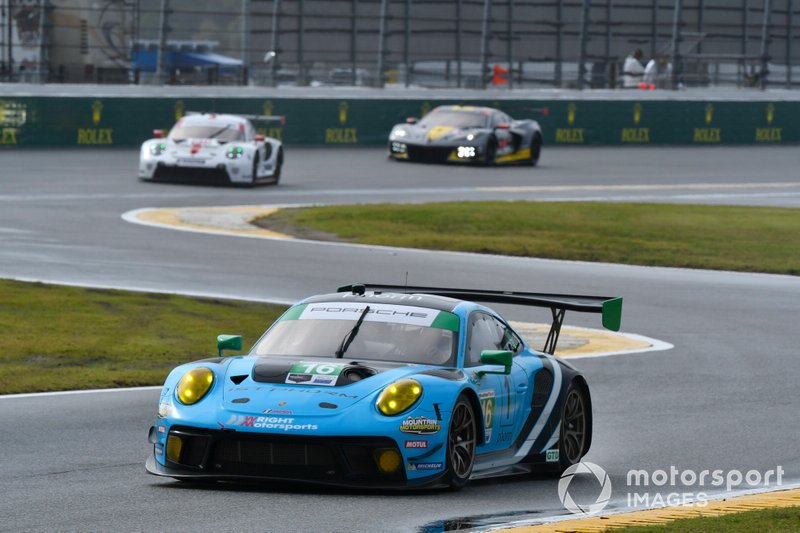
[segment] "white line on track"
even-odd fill
[[[433,187],[350,189],[335,189],[307,191],[288,188],[282,190],[270,191],[270,196],[388,196],[402,194],[412,195],[423,194],[484,193],[488,192],[507,193],[615,192],[670,191],[777,189],[785,189],[800,188],[800,182],[770,182],[760,183],[746,182],[744,183],[706,183],[660,184],[576,185],[507,186],[443,187]],[[112,199],[164,198],[211,197],[206,192],[175,193],[171,192],[149,193],[109,193],[77,194],[70,193],[14,194],[0,195],[0,202],[93,200]],[[755,195],[748,193],[729,194],[725,197],[746,197]],[[772,196],[779,193],[756,193],[755,196]],[[707,195],[698,194],[690,197],[701,199]]]
[[[268,299],[256,298],[245,296],[233,295],[229,293],[219,293],[196,291],[175,291],[136,285],[122,284],[109,285],[105,284],[79,283],[52,278],[10,277],[12,278],[2,278],[21,282],[51,284],[82,288],[116,290],[124,290],[134,292],[139,292],[165,294],[202,298],[207,298],[244,301],[280,305],[293,305],[298,300],[272,298]]]
[[[119,393],[160,390],[162,386],[146,386],[144,387],[114,388],[106,389],[97,389],[79,390],[61,391],[34,393],[8,394],[4,395],[0,395],[0,400],[4,400],[45,397],[69,395],[91,394],[112,393]]]

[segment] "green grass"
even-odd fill
[[[245,347],[253,343],[285,308],[279,306],[246,302],[182,297],[173,295],[79,288],[0,280],[0,394],[75,389],[152,385],[160,385],[170,370],[178,364],[216,355],[216,336],[220,333],[243,334]]]
[[[259,225],[312,238],[330,238],[331,234],[341,240],[360,243],[572,260],[790,274],[800,276],[800,210],[777,208],[680,205],[558,202],[460,202],[413,205],[384,204],[287,209],[259,220]]]
[[[791,533],[800,531],[800,507],[789,507],[742,512],[718,517],[696,518],[678,520],[664,525],[628,527],[610,530],[616,533],[708,533],[712,532],[731,533]]]

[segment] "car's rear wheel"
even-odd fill
[[[579,462],[584,454],[589,433],[589,422],[588,403],[582,390],[573,384],[568,391],[562,410],[561,425],[559,441],[559,465],[562,471]]]
[[[458,490],[465,486],[469,480],[474,464],[476,444],[476,422],[474,410],[471,403],[462,395],[456,403],[450,419],[447,444],[447,482],[451,489]]]
[[[538,162],[541,155],[542,144],[543,144],[541,136],[537,134],[535,134],[532,140],[531,145],[531,153],[530,162],[531,166],[537,166]]]

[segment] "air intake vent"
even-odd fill
[[[236,376],[231,376],[230,378],[233,383],[237,385],[241,384],[246,378],[247,380],[248,375],[238,375]]]

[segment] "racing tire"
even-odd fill
[[[475,414],[472,404],[462,394],[456,402],[451,415],[447,438],[446,473],[445,480],[451,490],[460,490],[468,483],[474,464],[477,439],[477,427]]]
[[[273,175],[274,181],[274,185],[278,185],[280,181],[284,157],[282,148],[280,148],[276,159],[276,166],[275,171]]]
[[[533,138],[531,144],[531,150],[530,165],[534,168],[538,163],[539,159],[541,155],[542,143],[543,145],[542,139],[540,135],[536,134]]]
[[[253,161],[253,165],[251,183],[249,184],[251,187],[255,185],[257,181],[257,171],[260,161],[260,154],[256,151]]]
[[[483,166],[487,167],[494,166],[496,161],[497,143],[496,139],[493,137],[488,140],[483,161]]]
[[[588,403],[582,389],[573,382],[568,389],[562,409],[561,418],[561,425],[559,439],[559,474],[571,466],[580,462],[585,452],[590,432],[590,420],[588,412]]]

